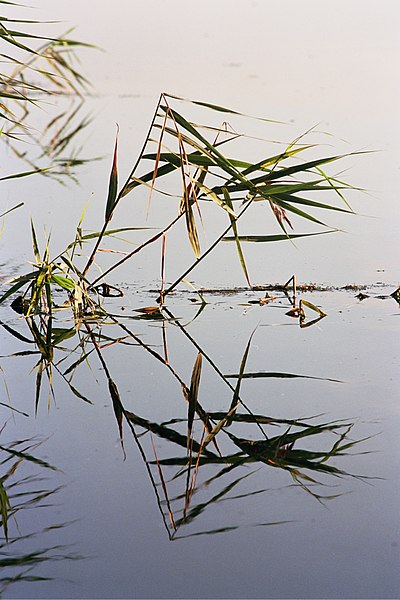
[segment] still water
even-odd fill
[[[304,598],[323,597],[395,598],[398,590],[399,531],[398,524],[398,458],[396,447],[399,418],[397,395],[398,346],[398,307],[393,298],[376,298],[387,291],[378,288],[362,303],[347,291],[311,294],[312,302],[323,306],[329,316],[306,329],[285,314],[290,305],[282,293],[267,307],[248,303],[255,295],[243,292],[232,297],[214,296],[198,318],[190,323],[199,308],[185,296],[171,301],[166,321],[138,319],[128,299],[113,301],[113,312],[128,315],[120,321],[124,329],[108,323],[92,326],[100,341],[106,368],[102,367],[85,330],[58,345],[53,361],[55,399],[49,397],[45,377],[35,419],[34,414],[35,381],[30,372],[38,356],[17,356],[1,362],[14,407],[29,413],[29,418],[15,413],[2,432],[2,447],[19,439],[18,449],[52,464],[57,471],[24,460],[6,482],[20,485],[9,489],[12,506],[22,500],[14,493],[58,490],[18,511],[9,523],[12,543],[1,548],[8,556],[21,557],[18,565],[2,569],[2,577],[11,577],[3,597],[205,597]],[[243,405],[231,414],[233,423],[218,433],[199,458],[199,443],[204,443],[204,412],[216,425],[230,410],[243,360],[244,365],[239,394]],[[2,353],[10,354],[33,347],[2,329]],[[74,395],[60,376],[85,352],[91,352],[71,381],[80,398]],[[198,380],[197,402],[190,437],[192,446],[187,449],[188,398]],[[32,336],[24,325],[3,308],[4,324],[28,339]],[[12,582],[28,569],[31,576],[52,578],[45,582]],[[118,391],[123,418],[109,393],[107,376]],[[130,289],[135,308],[148,304],[149,298]],[[42,563],[26,557],[37,551],[46,553]],[[122,418],[123,447],[120,442],[118,421]],[[191,472],[185,466],[190,455]],[[32,475],[40,481],[23,480]],[[76,350],[79,335],[82,347]]]
[[[85,323],[74,323],[68,310],[57,312],[54,321],[21,319],[8,304],[1,307],[1,475],[13,512],[8,521],[9,542],[0,540],[1,595],[11,598],[398,598],[400,591],[398,447],[399,305],[390,294],[398,287],[398,257],[394,250],[399,222],[397,199],[399,168],[396,152],[398,80],[393,76],[392,61],[398,50],[397,3],[387,1],[378,13],[374,2],[338,2],[321,11],[320,4],[245,2],[246,13],[237,15],[229,2],[204,2],[196,20],[189,16],[187,3],[117,2],[111,22],[108,6],[101,2],[40,2],[37,18],[60,18],[80,25],[75,36],[104,47],[109,53],[86,56],[95,92],[80,109],[94,118],[82,136],[85,158],[107,156],[80,169],[78,185],[65,185],[40,177],[4,182],[4,208],[24,200],[24,206],[7,217],[1,241],[1,281],[27,271],[26,260],[32,260],[29,217],[33,217],[41,245],[50,231],[53,257],[71,241],[86,202],[85,230],[98,230],[102,224],[116,120],[120,126],[119,172],[122,180],[127,177],[140,149],[160,92],[165,89],[183,96],[217,103],[256,115],[285,121],[284,125],[230,118],[235,129],[266,140],[269,154],[319,122],[311,141],[325,144],[327,154],[369,149],[381,152],[345,159],[346,179],[370,192],[353,191],[349,200],[359,216],[329,215],[330,225],[347,231],[288,243],[245,245],[246,257],[254,284],[283,283],[295,272],[300,283],[318,282],[325,290],[303,291],[299,295],[328,314],[322,319],[307,307],[305,323],[289,315],[292,299],[278,288],[265,303],[258,302],[266,293],[229,289],[246,284],[233,244],[224,244],[190,275],[194,286],[207,289],[205,307],[191,288],[180,286],[161,313],[139,311],[154,304],[159,290],[160,246],[113,272],[108,282],[124,292],[122,297],[103,299],[109,317]],[[177,210],[159,197],[147,216],[147,194],[127,196],[115,218],[115,226],[160,227]],[[166,282],[173,282],[193,259],[183,230],[167,242]],[[248,233],[276,233],[276,223],[258,209],[246,224]],[[243,148],[254,161],[265,153],[265,142],[254,141]],[[207,242],[212,241],[221,224],[205,211]],[[125,250],[148,233],[139,231],[116,247]],[[20,163],[6,150],[7,173],[19,170]],[[112,263],[114,254],[101,254],[100,270]],[[45,364],[38,391],[37,365]],[[212,115],[210,125],[220,127],[220,116]],[[51,350],[43,362],[43,340]],[[203,117],[191,106],[190,119]],[[65,107],[62,99],[49,112]]]

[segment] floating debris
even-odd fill
[[[394,298],[399,304],[400,302],[400,287],[396,289],[390,296]]]
[[[357,299],[361,301],[365,299],[370,297],[369,295],[362,292],[361,292],[355,296]]]
[[[104,297],[119,297],[123,296],[123,291],[118,288],[114,286],[110,285],[106,283],[102,283],[94,287],[98,294]]]

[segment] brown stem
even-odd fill
[[[192,265],[170,286],[164,291],[163,298],[170,293],[201,261],[215,248],[225,235],[229,232],[232,227],[232,221],[230,224],[218,238],[214,242]],[[237,216],[236,221],[240,218],[249,207],[252,203],[252,198],[241,211]]]
[[[90,284],[89,288],[93,288],[97,283],[112,271],[119,266],[129,259],[148,245],[156,241],[172,227],[182,217],[184,213],[181,213],[162,230],[152,237],[147,240],[130,253],[121,259],[110,267]]]
[[[117,198],[114,207],[114,210],[122,197],[123,197],[125,190],[129,183],[133,175],[141,160],[145,150],[158,113],[159,107],[164,94],[161,94],[158,101],[150,126],[141,150],[137,159],[128,177],[120,191]],[[112,213],[109,218],[105,221],[99,236],[94,247],[85,267],[83,271],[83,276],[85,276],[93,263],[96,254],[103,237],[112,217]]]

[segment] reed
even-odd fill
[[[162,244],[161,261],[161,282],[158,302],[163,305],[167,296],[203,261],[222,243],[234,242],[247,285],[251,288],[250,267],[246,264],[243,243],[264,243],[297,239],[337,231],[312,213],[326,211],[354,214],[344,194],[350,190],[359,189],[322,170],[327,165],[364,152],[334,154],[310,160],[302,157],[313,148],[314,154],[318,149],[315,144],[306,143],[307,132],[286,145],[280,154],[272,153],[254,162],[228,154],[224,149],[240,138],[251,137],[244,134],[232,133],[226,125],[216,128],[206,124],[195,124],[178,111],[175,105],[199,104],[206,112],[238,115],[237,111],[203,102],[190,101],[163,93],[160,97],[143,146],[129,176],[119,189],[118,182],[118,130],[116,136],[103,221],[98,231],[82,235],[82,218],[77,228],[75,238],[61,254],[50,260],[48,245],[42,259],[38,254],[37,243],[33,231],[33,249],[36,260],[34,272],[27,273],[14,280],[0,298],[0,303],[26,286],[31,291],[27,314],[52,310],[52,286],[61,287],[66,291],[77,316],[94,312],[96,303],[92,296],[93,292],[114,289],[105,279],[120,266],[160,240]],[[104,239],[128,231],[146,229],[142,227],[111,228],[111,224],[120,204],[140,189],[148,190],[148,206],[160,195],[176,205],[176,216],[132,250],[127,252],[96,277],[90,277],[91,269]],[[194,254],[194,261],[168,286],[165,281],[166,237],[182,219],[185,223],[188,242]],[[262,202],[272,213],[280,232],[267,235],[241,235],[238,228],[245,214],[250,214],[254,206]],[[226,216],[227,224],[212,242],[202,249],[198,232],[199,222],[204,227],[202,211],[206,205]],[[314,232],[300,233],[293,231],[292,216],[301,221],[310,222],[320,229]],[[83,266],[79,266],[75,256],[77,249],[82,250],[93,239],[94,243]],[[173,196],[167,188],[169,178],[178,188]],[[319,199],[324,193],[330,200],[322,203]],[[297,316],[304,317],[304,311],[301,306]],[[316,307],[304,304],[310,308],[322,314]],[[208,139],[210,131],[214,139]]]
[[[204,259],[222,242],[235,242],[240,263],[247,283],[251,286],[249,272],[242,248],[242,242],[274,242],[308,236],[316,233],[291,233],[292,226],[289,214],[311,222],[328,231],[335,231],[311,213],[312,209],[353,213],[343,194],[353,186],[325,173],[321,168],[326,165],[363,152],[353,152],[343,155],[332,155],[310,160],[301,159],[302,155],[316,146],[305,142],[304,138],[309,132],[296,138],[279,154],[274,154],[253,162],[223,153],[221,147],[247,135],[232,133],[224,126],[219,129],[193,123],[174,107],[173,103],[199,105],[210,111],[236,115],[241,114],[228,108],[197,101],[190,101],[163,93],[160,97],[143,148],[129,176],[118,192],[117,187],[118,172],[115,147],[103,228],[83,271],[87,275],[97,251],[118,206],[125,197],[139,188],[149,188],[149,206],[155,194],[170,195],[162,184],[168,177],[179,176],[182,191],[176,195],[178,204],[177,216],[163,227],[161,231],[113,264],[92,282],[93,285],[106,278],[109,274],[150,244],[155,243],[184,216],[188,240],[196,259],[175,282],[162,291],[165,298]],[[239,236],[238,222],[251,206],[261,201],[270,208],[281,230],[280,234]],[[214,204],[216,210],[223,210],[228,218],[228,225],[215,240],[203,251],[200,246],[198,231],[198,220],[202,221],[201,204]],[[321,202],[311,198],[316,192],[320,195],[334,193],[339,202]],[[137,170],[150,163],[150,167],[142,174],[136,175]],[[204,132],[210,131],[217,137],[211,142]],[[239,209],[234,209],[234,204],[240,204]],[[148,151],[155,145],[154,152]]]

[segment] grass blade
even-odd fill
[[[238,254],[241,266],[248,284],[251,288],[251,283],[247,268],[241,246],[238,234],[236,222],[236,217],[232,216],[232,214],[228,213],[230,219],[235,240]],[[231,199],[228,190],[224,186],[223,191],[226,204],[232,209],[233,208]]]
[[[235,110],[218,105],[213,104],[200,101],[196,101],[165,93],[164,96],[170,98],[186,102],[203,107],[208,108],[214,111],[250,118],[258,120],[265,122],[276,123],[282,123],[282,122],[274,120],[264,118],[256,117],[239,112]]]
[[[266,235],[268,236],[260,235],[256,235],[238,236],[238,241],[260,243],[281,241],[313,236],[336,232],[336,230],[325,231],[305,234],[288,234]],[[222,238],[222,241],[229,242],[236,241],[236,237],[232,236],[227,236]]]
[[[202,369],[202,355],[199,351],[192,372],[190,389],[188,391],[188,422],[187,445],[188,452],[191,446],[191,436],[193,425],[194,418],[196,411],[201,373]]]
[[[109,186],[108,195],[105,214],[105,219],[107,223],[111,218],[116,205],[118,182],[117,154],[118,142],[118,137],[119,127],[117,124],[117,130],[114,150],[112,167],[109,180]]]
[[[0,304],[6,300],[6,299],[17,291],[27,283],[33,279],[37,278],[37,273],[33,272],[28,274],[23,275],[13,280],[14,284],[0,297]]]

